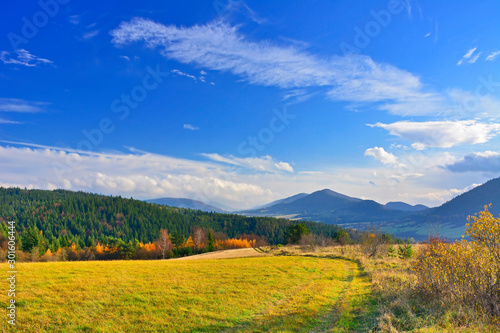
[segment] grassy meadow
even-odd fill
[[[418,260],[383,256],[369,257],[363,254],[360,246],[328,247],[292,246],[272,249],[260,249],[257,257],[233,258],[238,255],[256,255],[252,249],[215,252],[183,260],[51,262],[39,263],[18,263],[17,268],[17,327],[13,330],[4,319],[0,325],[0,331],[35,332],[316,332],[499,332],[500,326],[496,320],[463,306],[447,306],[438,299],[431,302],[421,297],[411,266]],[[5,308],[8,300],[5,292],[0,297],[1,306]],[[424,245],[413,245],[417,254],[424,249]],[[0,264],[5,273],[8,265]]]
[[[368,330],[373,317],[374,305],[370,290],[370,279],[362,270],[358,263],[352,260],[298,256],[272,256],[253,258],[227,259],[132,261],[109,261],[22,263],[17,265],[17,331],[22,332],[314,332],[334,331],[343,332]],[[2,292],[0,299],[3,308],[7,307],[7,296]],[[0,325],[0,331],[9,331],[4,319]],[[7,272],[7,265],[1,264],[2,269]]]

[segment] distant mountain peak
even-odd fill
[[[200,201],[184,198],[178,198],[164,197],[166,198],[161,198],[145,200],[146,202],[153,203],[170,206],[172,207],[185,208],[204,211],[209,212],[217,212],[221,213],[226,211],[225,210],[205,203]]]
[[[424,210],[430,208],[426,206],[419,204],[415,205],[411,205],[403,202],[398,201],[396,202],[389,202],[384,206],[390,209],[408,212],[415,212]]]

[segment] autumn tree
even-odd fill
[[[192,238],[194,245],[195,249],[199,252],[203,247],[207,239],[207,234],[206,230],[200,227],[194,227],[193,230],[193,238]]]
[[[176,232],[173,232],[170,236],[171,241],[173,246],[177,248],[179,248],[186,242],[186,238],[183,235]]]
[[[161,229],[160,234],[160,236],[156,243],[156,246],[159,250],[162,255],[162,258],[165,259],[165,253],[172,250],[172,243],[170,239],[169,235],[166,229]]]

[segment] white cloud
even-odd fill
[[[293,167],[289,163],[280,161],[278,162],[274,160],[271,156],[253,157],[244,158],[231,156],[233,155],[223,156],[215,153],[207,154],[205,153],[201,155],[214,161],[239,167],[244,169],[249,170],[268,173],[279,173],[283,171],[290,173],[294,173]]]
[[[419,200],[420,199],[424,199],[431,202],[444,202],[450,200],[459,195],[466,192],[471,190],[478,186],[483,185],[474,183],[473,184],[461,189],[452,188],[450,189],[438,189],[425,193],[421,193],[417,194],[413,193],[401,193],[400,196],[402,198],[411,198]]]
[[[333,56],[327,59],[321,59],[293,45],[282,45],[269,41],[251,41],[239,32],[237,28],[222,22],[214,22],[204,25],[197,25],[189,27],[166,26],[146,19],[135,18],[128,22],[122,22],[119,27],[111,32],[113,43],[118,46],[136,42],[144,42],[148,47],[160,49],[160,53],[167,58],[176,60],[182,63],[200,66],[213,70],[230,72],[253,84],[291,89],[313,87],[328,87],[328,97],[337,100],[360,103],[375,102],[384,102],[380,108],[393,113],[435,113],[441,106],[440,96],[430,92],[425,92],[419,78],[408,72],[387,64],[376,63],[370,57],[361,55]]]
[[[129,57],[124,55],[120,55],[119,57],[126,60],[126,61],[130,61],[130,58]]]
[[[78,25],[79,24],[81,19],[79,15],[72,15],[68,17],[68,21],[72,24],[74,25]]]
[[[194,80],[195,81],[198,79],[194,76],[183,72],[177,69],[174,69],[170,71],[173,73],[181,76],[182,76],[190,78]]]
[[[6,112],[29,113],[43,112],[43,107],[49,103],[39,102],[27,101],[27,100],[11,98],[0,98],[0,112]]]
[[[19,122],[13,121],[8,120],[0,118],[0,124],[19,124]]]
[[[476,51],[477,47],[475,47],[470,49],[469,49],[463,57],[463,58],[468,59],[472,56],[472,54]]]
[[[497,174],[500,173],[500,153],[491,151],[487,151],[483,152],[473,152],[464,156],[464,157],[454,163],[446,165],[447,169],[448,169],[454,172],[489,172]]]
[[[293,173],[294,171],[292,167],[289,163],[283,162],[279,162],[274,164],[274,166],[277,168],[275,169],[286,171],[290,173]]]
[[[20,65],[28,67],[35,67],[40,64],[52,64],[53,62],[47,59],[41,58],[36,56],[32,54],[28,51],[23,49],[20,49],[12,52],[6,51],[0,51],[0,60],[5,64],[9,64]]]
[[[391,134],[413,142],[412,146],[416,149],[420,150],[429,147],[449,148],[461,144],[478,144],[487,142],[500,132],[500,124],[496,123],[482,123],[475,120],[466,120],[462,121],[440,121],[418,122],[404,121],[387,124],[379,123],[369,126],[382,128],[386,130]]]
[[[500,116],[500,100],[489,94],[482,95],[478,93],[474,94],[470,92],[459,89],[452,89],[447,93],[455,107],[453,111],[459,116],[470,116],[474,117],[476,116],[487,117],[496,117]]]
[[[480,52],[478,53],[467,62],[471,63],[475,63],[479,58],[482,53],[483,52]]]
[[[309,193],[326,188],[354,197],[364,197],[383,202],[403,200],[412,204],[422,203],[433,206],[442,204],[444,200],[450,199],[448,189],[456,188],[458,184],[470,184],[484,182],[491,178],[475,173],[454,173],[442,167],[454,161],[441,152],[412,151],[397,158],[408,166],[400,169],[399,164],[389,168],[385,165],[375,168],[357,167],[340,167],[328,169],[289,172],[291,168],[288,163],[276,161],[269,157],[239,160],[231,156],[212,155],[210,160],[199,161],[176,158],[154,154],[133,149],[125,153],[106,153],[88,152],[34,144],[24,145],[2,141],[11,147],[0,146],[0,186],[12,186],[47,189],[63,188],[145,199],[159,197],[185,197],[217,205],[221,203],[225,206],[237,209],[245,209],[303,192]],[[256,172],[255,167],[259,164],[263,166],[256,169],[271,169],[271,172]],[[440,193],[429,198],[428,193]],[[370,185],[370,181],[374,182],[377,186]]]
[[[195,130],[199,130],[199,127],[193,126],[195,125],[188,124],[184,124],[183,127],[185,129],[195,131]]]
[[[93,30],[91,31],[86,33],[81,37],[84,39],[91,39],[99,34],[101,32],[98,30]]]
[[[462,65],[465,60],[470,59],[474,52],[476,51],[477,47],[475,47],[470,49],[464,54],[465,55],[461,58],[462,59],[458,61],[457,65]],[[476,59],[473,61],[471,61],[469,60],[470,63],[474,63],[479,57],[478,55]]]
[[[167,58],[211,70],[230,72],[252,84],[290,89],[285,95],[285,100],[300,92],[297,98],[307,99],[313,95],[306,93],[306,88],[315,87],[325,88],[328,97],[334,100],[352,103],[351,108],[356,108],[360,105],[375,103],[375,108],[397,115],[410,116],[437,115],[450,112],[453,107],[453,100],[448,94],[435,92],[425,87],[418,76],[388,64],[374,62],[369,56],[352,54],[344,56],[319,57],[294,44],[265,40],[253,41],[236,28],[223,21],[215,21],[207,24],[188,27],[168,26],[144,18],[135,18],[130,21],[121,23],[111,34],[116,47],[140,41],[150,48],[158,48],[160,53]],[[475,54],[477,48],[471,48],[463,57],[460,63],[467,59],[471,63],[477,61],[481,53]]]
[[[371,156],[373,157],[384,164],[397,164],[398,162],[398,158],[394,155],[385,151],[384,148],[380,147],[373,147],[375,148],[370,148],[365,151],[364,155],[367,156]]]
[[[493,52],[487,56],[485,60],[488,61],[494,61],[500,53],[500,50],[498,51]]]
[[[193,161],[131,150],[132,153],[88,153],[70,149],[37,145],[30,145],[31,147],[0,147],[0,186],[14,186],[45,189],[62,188],[73,190],[82,190],[114,195],[131,196],[142,199],[165,196],[186,197],[210,203],[225,202],[227,205],[246,208],[272,199],[270,190],[246,181],[241,177],[226,171],[216,163]]]

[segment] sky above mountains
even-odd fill
[[[21,4],[10,0],[0,15],[0,186],[80,190],[138,198],[185,197],[228,208],[244,209],[298,193],[328,188],[350,196],[371,199],[384,203],[391,200],[435,206],[500,174],[500,3],[496,1],[325,1],[154,1],[91,1],[45,0]]]

